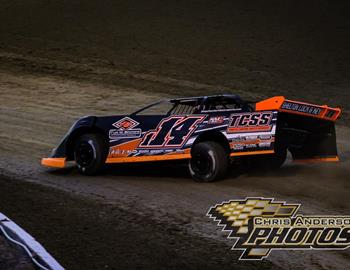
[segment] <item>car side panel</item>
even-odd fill
[[[96,122],[97,126],[105,131],[109,139],[109,154],[107,159],[107,163],[129,162],[137,162],[161,160],[181,159],[190,158],[190,151],[192,146],[199,137],[205,133],[214,131],[222,133],[227,139],[231,150],[231,156],[262,154],[273,153],[277,119],[277,111],[255,112],[239,112],[225,111],[223,112],[209,112],[204,114],[163,116],[159,115],[145,116],[130,115],[128,116],[115,116],[98,118]]]

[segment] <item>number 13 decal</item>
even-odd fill
[[[141,148],[149,148],[172,147],[182,147],[187,140],[195,129],[197,124],[203,121],[206,116],[172,116],[164,119],[160,122],[155,130],[149,131],[144,135],[142,140],[138,147]]]

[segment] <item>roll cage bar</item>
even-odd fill
[[[173,107],[164,115],[170,115],[171,113],[178,114],[196,114],[211,111],[215,111],[215,105],[220,105],[224,106],[229,104],[233,104],[238,107],[235,109],[229,108],[218,110],[217,111],[239,110],[246,111],[252,111],[253,107],[248,104],[256,102],[243,101],[239,96],[230,94],[225,94],[223,95],[202,96],[192,97],[188,97],[172,99],[166,99],[155,102],[148,105],[132,113],[132,115],[138,114],[152,107],[162,103],[172,103]]]

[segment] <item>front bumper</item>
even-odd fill
[[[59,168],[64,168],[66,165],[66,158],[53,158],[50,157],[46,158],[42,158],[41,161],[41,165],[48,167]]]

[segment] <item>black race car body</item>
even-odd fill
[[[275,97],[255,103],[244,101],[236,95],[217,95],[174,99],[157,102],[131,114],[100,117],[90,116],[79,119],[70,129],[59,145],[53,151],[50,157],[42,159],[42,164],[51,167],[64,167],[66,162],[76,160],[75,152],[77,139],[85,134],[99,134],[105,150],[103,158],[105,163],[139,162],[182,159],[191,159],[193,148],[197,143],[209,141],[219,144],[229,157],[265,155],[272,155],[281,149],[288,149],[296,160],[312,160],[333,161],[338,160],[334,124],[342,111],[338,108],[331,108],[325,105],[321,106],[288,100],[281,96]]]

